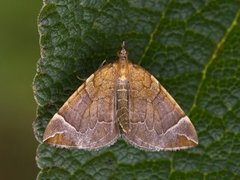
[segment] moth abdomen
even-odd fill
[[[129,130],[129,85],[128,81],[124,80],[119,80],[117,84],[116,92],[117,98],[116,97],[117,105],[116,109],[117,111],[117,117],[116,117],[118,122],[121,127],[121,128],[124,132],[128,132]]]

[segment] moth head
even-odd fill
[[[128,58],[128,53],[125,49],[125,41],[123,41],[121,45],[121,49],[122,50],[118,51],[117,55],[120,61],[121,60],[127,60]]]

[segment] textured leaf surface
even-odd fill
[[[140,64],[152,73],[171,94],[190,117],[198,132],[200,145],[193,149],[173,152],[146,152],[137,149],[120,140],[114,146],[95,152],[90,152],[73,149],[60,149],[44,144],[39,145],[37,153],[37,164],[41,170],[38,176],[39,179],[165,179],[240,179],[240,49],[240,2],[236,0],[230,1],[221,0],[197,1],[184,0],[184,1],[130,0],[117,1],[111,0],[106,1],[100,0],[47,0],[44,5],[39,16],[39,24],[41,56],[37,66],[37,73],[33,83],[34,93],[38,105],[37,118],[33,125],[36,138],[41,142],[45,127],[53,115],[81,83],[80,78],[85,78],[95,71],[106,58],[109,63],[113,60],[122,40],[125,40],[130,59]]]

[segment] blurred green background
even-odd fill
[[[35,118],[36,106],[33,96],[31,84],[36,71],[36,62],[40,56],[39,43],[39,37],[37,29],[37,17],[43,2],[41,0],[33,1],[28,0],[16,1],[1,1],[0,3],[0,116],[1,123],[0,128],[0,179],[35,179],[38,171],[35,161],[35,153],[37,145],[38,144],[33,135],[32,124]]]

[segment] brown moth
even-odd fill
[[[129,143],[141,149],[154,151],[165,150],[173,150],[184,149],[196,146],[198,143],[198,139],[196,131],[190,120],[171,96],[159,82],[152,75],[137,64],[132,64],[128,59],[128,54],[124,47],[123,41],[122,48],[118,53],[118,59],[115,63],[106,65],[99,69],[86,80],[70,97],[53,117],[47,126],[44,134],[43,141],[61,147],[75,147],[80,149],[95,150],[114,144],[120,136]]]

